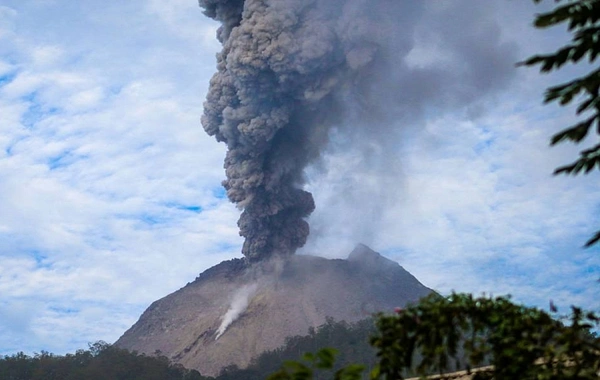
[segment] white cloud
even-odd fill
[[[401,124],[398,138],[386,134],[386,141],[379,142],[380,153],[374,148],[367,163],[363,158],[364,151],[334,151],[325,157],[325,176],[317,170],[311,176],[310,188],[315,194],[317,209],[311,217],[312,233],[305,252],[321,252],[332,257],[343,257],[359,239],[395,259],[427,285],[445,293],[452,290],[501,294],[511,293],[520,301],[545,307],[550,298],[563,307],[574,302],[597,309],[599,290],[595,281],[600,277],[600,260],[597,249],[581,250],[581,246],[600,225],[597,215],[600,193],[593,181],[594,173],[588,177],[555,177],[551,174],[556,167],[574,160],[582,147],[567,144],[549,148],[548,143],[551,135],[574,121],[572,110],[540,105],[544,88],[571,76],[578,71],[542,77],[534,69],[516,68],[518,77],[510,89],[463,110],[449,113],[429,113],[420,125],[408,127]],[[551,34],[544,40],[532,29],[523,14],[517,19],[513,13],[503,38],[519,40],[518,48],[525,56],[556,47],[556,34]],[[434,64],[436,49],[414,51],[415,64]],[[507,8],[499,7],[502,20],[506,19]],[[370,183],[374,172],[377,178],[376,185]]]
[[[65,7],[63,19],[74,27],[73,31],[56,27],[40,39],[34,19],[59,10],[60,4],[27,2],[2,8],[3,30],[23,30],[0,58],[2,75],[13,75],[0,84],[0,106],[3,116],[0,126],[0,195],[0,268],[0,316],[0,328],[5,339],[0,352],[49,350],[57,353],[84,347],[86,342],[101,339],[114,342],[150,302],[184,285],[201,271],[225,259],[238,255],[240,242],[236,226],[237,210],[219,196],[224,148],[205,135],[199,123],[204,91],[210,72],[202,73],[214,62],[214,46],[202,47],[203,34],[213,26],[202,21],[200,9],[183,2],[173,5],[174,16],[193,10],[197,17],[189,16],[179,25],[188,29],[188,35],[179,35],[173,25],[144,25],[145,2],[139,0],[133,7],[120,10],[138,12],[127,15],[119,14],[117,4],[108,4],[107,13],[92,13],[93,8]],[[131,16],[132,29],[122,29],[122,36],[111,47],[112,27]],[[92,36],[87,30],[79,30],[81,19],[96,28]],[[21,315],[23,324],[12,323]],[[148,37],[141,32],[151,27]]]
[[[48,350],[59,353],[85,347],[87,341],[113,341],[133,323],[149,303],[192,281],[200,271],[241,254],[236,222],[239,212],[223,197],[220,185],[225,148],[204,134],[200,125],[203,98],[216,61],[215,23],[207,21],[194,1],[76,2],[10,1],[0,8],[0,310],[0,353]],[[550,297],[563,306],[572,302],[597,306],[598,292],[593,280],[600,276],[598,252],[577,249],[600,223],[596,215],[600,195],[591,178],[555,178],[550,175],[554,167],[575,157],[578,147],[547,148],[548,136],[571,120],[569,114],[552,107],[541,107],[538,100],[549,79],[524,70],[514,88],[469,110],[429,118],[425,129],[409,128],[394,153],[399,160],[394,167],[377,167],[377,155],[387,151],[374,143],[369,163],[356,151],[337,152],[324,158],[328,170],[311,172],[310,188],[315,190],[317,210],[311,219],[313,234],[306,250],[336,257],[345,256],[359,239],[397,260],[427,285],[443,291],[455,290],[508,292],[527,302],[544,306]],[[499,16],[511,22],[501,37],[510,40],[528,34],[525,18],[503,17],[509,9],[501,6]],[[519,50],[533,52],[552,44],[537,35]]]

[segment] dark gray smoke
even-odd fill
[[[490,27],[483,24],[472,34],[488,34],[490,46],[471,52],[468,40],[453,41],[453,36],[438,35],[456,44],[452,53],[465,54],[465,61],[460,69],[461,86],[447,90],[456,78],[446,76],[446,70],[424,64],[412,66],[408,58],[414,46],[416,32],[431,5],[443,17],[446,6],[424,1],[384,0],[198,0],[206,15],[223,23],[217,35],[224,48],[218,55],[218,71],[212,79],[204,108],[202,123],[207,133],[226,143],[228,148],[225,165],[227,179],[223,183],[230,200],[243,210],[238,223],[241,235],[245,237],[242,253],[252,261],[276,255],[289,255],[305,244],[310,229],[305,219],[315,208],[312,195],[304,190],[304,169],[317,158],[327,144],[332,130],[343,134],[345,130],[361,136],[378,135],[381,142],[385,131],[396,126],[391,120],[416,120],[402,115],[418,115],[425,104],[460,104],[471,101],[478,87],[494,87],[503,80],[502,74],[485,75],[487,71],[512,59],[506,48],[499,50],[498,36],[489,33]],[[477,17],[477,5],[468,8],[471,17]]]

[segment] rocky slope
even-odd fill
[[[233,363],[242,368],[263,351],[281,346],[288,335],[306,335],[309,327],[323,325],[327,316],[350,322],[366,318],[373,312],[389,310],[416,300],[432,292],[398,264],[385,258],[363,245],[358,245],[346,260],[331,260],[317,257],[296,255],[285,261],[264,262],[248,265],[241,259],[226,261],[202,273],[193,283],[153,303],[140,318],[115,344],[120,347],[152,355],[157,351],[188,368],[194,368],[206,375],[216,375],[222,367]]]

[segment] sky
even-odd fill
[[[202,271],[222,261],[241,256],[241,241],[236,224],[240,212],[228,201],[223,190],[225,146],[204,133],[200,122],[204,100],[220,46],[215,36],[218,25],[203,15],[195,0],[85,0],[4,0],[0,6],[0,355],[23,352],[72,352],[98,340],[114,342],[152,302],[193,281]],[[501,69],[511,71],[494,90],[474,95],[468,106],[431,108],[388,141],[393,148],[393,161],[377,155],[381,140],[368,145],[374,153],[368,157],[336,137],[317,163],[306,170],[306,189],[313,192],[317,209],[310,217],[311,233],[308,243],[299,253],[342,259],[360,241],[397,262],[427,286],[444,294],[454,291],[512,295],[519,303],[546,308],[551,300],[566,312],[572,303],[591,309],[600,308],[600,249],[580,247],[600,227],[598,173],[580,177],[553,177],[552,169],[574,160],[581,146],[549,147],[549,136],[575,120],[572,109],[542,104],[543,89],[582,71],[574,67],[550,76],[511,64]],[[510,50],[514,63],[535,53],[555,49],[566,36],[560,31],[535,31],[531,25],[533,15],[543,9],[527,2],[455,0],[458,9],[476,10],[495,27],[494,37]],[[414,51],[408,64],[446,67],[450,74],[459,69],[464,55],[449,56],[435,36],[462,34],[473,21],[467,11],[462,22],[433,16],[413,31]],[[462,55],[484,52],[491,42],[483,38],[470,40]],[[491,60],[486,75],[496,78],[498,69]]]

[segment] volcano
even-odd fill
[[[299,255],[254,263],[241,258],[225,261],[203,272],[196,280],[177,291],[151,304],[135,324],[118,339],[115,346],[151,355],[159,353],[190,369],[196,369],[205,375],[214,376],[225,366],[234,364],[242,368],[262,352],[282,346],[287,336],[306,335],[309,328],[324,324],[328,316],[340,321],[354,322],[366,318],[379,311],[385,312],[416,301],[432,292],[398,264],[361,244],[356,247],[346,259],[327,259],[313,256]]]

